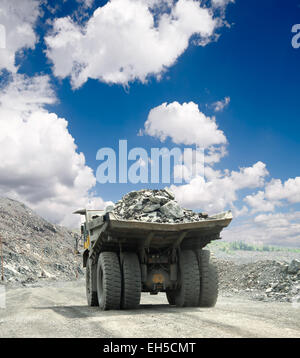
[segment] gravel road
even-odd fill
[[[0,337],[95,337],[102,338],[125,337],[145,337],[149,338],[174,337],[182,338],[215,337],[300,337],[300,307],[289,303],[277,302],[257,302],[240,295],[236,297],[226,295],[220,296],[215,308],[176,308],[168,305],[164,294],[153,296],[143,294],[140,308],[132,311],[100,311],[95,307],[88,307],[86,303],[84,280],[69,282],[56,282],[38,287],[6,288],[6,308],[0,308]]]

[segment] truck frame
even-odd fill
[[[228,226],[232,219],[232,215],[230,211],[218,214],[196,222],[188,223],[158,223],[118,219],[112,212],[100,210],[88,210],[84,209],[74,212],[85,216],[85,221],[81,227],[81,234],[84,240],[83,265],[86,269],[86,290],[88,305],[93,306],[99,306],[101,310],[118,309],[132,309],[137,308],[140,302],[141,292],[148,292],[153,295],[164,292],[170,305],[175,305],[179,307],[211,307],[215,305],[218,295],[218,274],[216,262],[210,251],[202,249],[211,241],[219,239],[221,230]]]

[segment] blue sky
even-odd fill
[[[121,85],[109,86],[90,79],[82,88],[74,92],[70,87],[68,79],[64,80],[57,93],[61,103],[53,108],[59,115],[68,118],[70,131],[76,140],[80,151],[84,152],[88,164],[95,170],[99,164],[95,157],[98,149],[107,146],[115,148],[119,139],[127,139],[132,147],[143,145],[145,138],[137,138],[136,133],[143,125],[151,108],[158,106],[163,102],[184,102],[195,101],[208,115],[213,112],[206,109],[206,105],[230,95],[231,101],[229,108],[216,116],[221,129],[226,133],[229,143],[229,155],[222,160],[221,167],[231,169],[251,165],[258,160],[265,162],[273,176],[284,179],[298,175],[299,169],[296,164],[300,150],[299,134],[300,130],[299,84],[300,80],[299,62],[300,52],[291,47],[291,24],[299,22],[300,12],[299,1],[291,1],[288,6],[280,1],[268,1],[237,2],[228,6],[226,20],[233,26],[229,29],[222,29],[220,40],[203,48],[191,46],[166,73],[161,81],[151,78],[148,84],[131,83],[127,92]],[[99,194],[107,200],[116,200],[127,191],[126,185],[108,185],[104,192],[98,184]],[[146,141],[151,145],[153,141],[147,137]]]
[[[99,163],[96,159],[97,150],[105,146],[117,149],[119,139],[128,139],[128,147],[143,147],[148,150],[152,147],[175,146],[170,137],[163,144],[159,138],[146,134],[137,136],[139,129],[143,128],[150,111],[166,103],[194,103],[205,116],[216,116],[217,125],[227,138],[226,155],[213,165],[214,170],[238,171],[242,168],[251,167],[258,162],[264,163],[269,174],[261,174],[265,183],[234,190],[235,200],[224,199],[226,203],[216,208],[236,210],[237,218],[232,235],[236,238],[241,234],[237,226],[251,228],[253,234],[266,229],[265,241],[269,243],[283,244],[283,236],[278,234],[272,223],[280,217],[287,226],[295,225],[289,237],[289,245],[298,245],[300,234],[298,211],[300,207],[293,190],[298,194],[298,181],[291,182],[292,193],[283,184],[290,179],[295,180],[299,174],[300,126],[299,86],[300,80],[300,50],[292,47],[292,26],[300,22],[300,1],[294,0],[287,2],[277,0],[224,2],[224,7],[214,8],[214,16],[223,21],[223,25],[213,31],[213,35],[220,35],[217,39],[211,36],[206,46],[196,46],[199,33],[189,36],[189,44],[163,72],[148,75],[144,84],[137,78],[126,83],[114,83],[101,79],[86,79],[75,89],[69,75],[59,76],[54,68],[56,49],[44,40],[48,37],[56,38],[68,42],[68,37],[61,28],[56,33],[52,31],[55,21],[71,15],[73,24],[84,29],[92,18],[95,10],[107,6],[107,1],[83,1],[38,2],[39,15],[33,20],[28,20],[36,37],[33,43],[28,42],[21,53],[15,50],[15,69],[5,63],[2,67],[2,74],[24,75],[27,79],[46,75],[53,95],[57,98],[57,102],[42,104],[42,108],[68,121],[68,132],[74,139],[77,146],[77,153],[83,152],[87,165],[95,173]],[[146,186],[142,184],[97,184],[89,189],[104,201],[115,201],[130,190]],[[53,215],[44,208],[45,197],[39,202],[24,194],[20,186],[9,188],[3,184],[2,194],[7,193],[30,204],[45,216],[60,222],[61,217]],[[254,195],[259,191],[264,192],[266,201],[275,207],[267,211],[257,204],[253,206],[244,200],[247,195]],[[178,190],[178,199],[196,210],[207,210],[205,203],[184,201],[185,192]],[[221,111],[215,112],[213,104],[230,97],[230,102]],[[273,180],[281,180],[281,193],[266,186]],[[74,55],[66,47],[64,55],[66,60]],[[95,36],[94,49],[101,45]],[[155,8],[158,19],[163,10]],[[237,213],[245,206],[248,210],[241,214]],[[57,60],[61,70],[65,71],[64,65]],[[0,9],[7,2],[0,0]],[[56,11],[51,11],[55,2],[57,6]],[[196,2],[198,6],[204,6],[204,2]],[[276,231],[270,234],[270,226]],[[63,204],[54,205],[55,210]],[[4,85],[3,90],[10,93]]]

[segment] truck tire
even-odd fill
[[[121,272],[120,268],[119,259],[115,252],[101,252],[98,259],[97,270],[97,288],[98,302],[101,310],[120,309],[121,291]]]
[[[192,250],[186,250],[180,252],[179,259],[179,267],[181,286],[176,292],[175,297],[175,303],[177,307],[194,307],[198,306],[200,290],[200,280],[199,267],[198,263],[197,256]]]
[[[176,291],[168,290],[166,292],[166,296],[169,304],[171,305],[175,305],[176,303],[175,299]]]
[[[139,260],[137,254],[129,252],[124,252],[122,258],[122,284],[121,307],[123,309],[133,309],[137,308],[140,302],[141,294],[141,270]]]
[[[98,300],[97,291],[93,291],[93,289],[92,284],[93,280],[90,260],[88,258],[86,265],[86,291],[87,301],[89,306],[97,306],[99,305]]]
[[[218,273],[217,264],[214,256],[210,252],[209,250],[198,250],[198,257],[200,276],[200,291],[199,302],[198,307],[212,307],[216,304],[218,296]]]

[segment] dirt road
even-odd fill
[[[254,301],[239,297],[220,297],[215,308],[186,308],[180,309],[168,305],[164,294],[153,296],[143,294],[140,308],[132,311],[109,311],[103,312],[95,307],[88,307],[86,303],[84,282],[80,280],[75,282],[57,283],[41,287],[6,289],[6,308],[0,308],[0,337],[96,337],[100,338],[125,337],[192,337],[300,337],[300,308],[287,303],[274,303]]]

